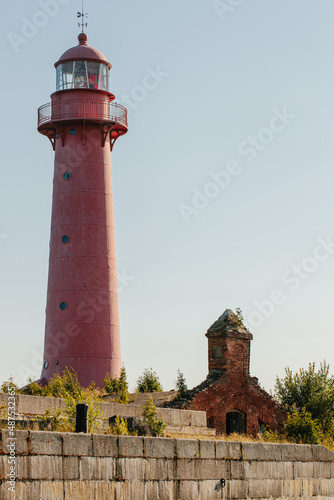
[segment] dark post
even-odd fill
[[[84,404],[77,404],[76,407],[76,432],[79,433],[88,433],[88,405]]]

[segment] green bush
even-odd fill
[[[163,390],[162,386],[156,373],[152,369],[145,369],[143,373],[143,375],[138,378],[137,383],[136,391],[141,393],[162,392]]]
[[[106,375],[104,382],[104,388],[107,394],[119,394],[119,398],[118,403],[123,404],[128,404],[129,400],[128,384],[126,371],[124,367],[122,367],[121,373],[119,378],[116,377],[114,378],[109,374]]]
[[[28,384],[21,392],[26,395],[40,396],[44,396],[45,392],[45,390],[35,381],[33,381],[30,377],[28,380]]]
[[[8,393],[8,392],[13,390],[13,388],[16,394],[20,393],[19,387],[14,383],[14,380],[12,376],[8,379],[8,380],[3,382],[0,388],[0,392],[4,393]]]
[[[111,425],[109,431],[111,434],[120,435],[130,435],[128,428],[128,426],[127,421],[117,415],[115,421],[115,423]]]
[[[307,411],[304,407],[302,410],[296,410],[291,412],[288,416],[286,422],[285,433],[287,438],[292,441],[301,444],[321,444],[324,438],[319,422],[313,419],[311,413]]]
[[[157,410],[153,402],[153,398],[151,396],[145,405],[142,406],[143,410],[142,415],[144,422],[150,426],[152,430],[154,436],[159,437],[163,434],[163,432],[167,426],[167,425],[161,417],[159,419],[157,416]]]
[[[76,399],[80,399],[83,389],[78,381],[76,372],[73,370],[71,371],[66,367],[62,374],[54,374],[44,389],[44,396],[50,397],[61,398],[65,398],[71,396]]]

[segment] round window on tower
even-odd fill
[[[49,364],[48,360],[47,362],[46,360],[44,364],[44,369],[46,370],[48,368]]]
[[[67,180],[69,180],[71,178],[71,174],[68,172],[67,171],[64,175],[64,179]]]
[[[77,130],[75,128],[71,128],[73,129],[70,129],[70,135],[74,136],[75,135],[77,134]]]
[[[62,238],[62,242],[65,244],[67,244],[69,241],[69,237],[66,235],[65,234]]]
[[[68,307],[66,302],[62,302],[60,305],[60,309],[62,310],[66,310],[67,308]]]

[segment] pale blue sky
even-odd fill
[[[121,284],[120,303],[122,353],[131,388],[145,367],[156,369],[165,389],[171,389],[179,367],[192,387],[207,375],[207,346],[205,331],[225,309],[240,307],[253,334],[251,370],[267,390],[273,387],[275,375],[283,375],[285,365],[294,369],[326,359],[334,370],[334,319],[333,296],[334,262],[333,192],[334,116],[334,5],[332,0],[246,0],[224,12],[224,7],[238,2],[230,0],[220,1],[220,17],[211,0],[161,2],[156,0],[109,2],[85,0],[89,12],[88,43],[102,51],[112,64],[111,89],[119,102],[129,101],[129,133],[117,143],[112,155],[118,273],[131,277]],[[53,168],[53,154],[47,140],[36,132],[37,108],[48,101],[56,83],[53,65],[64,51],[77,43],[76,13],[82,2],[73,0],[18,1],[4,5],[2,16],[1,128],[0,243],[1,350],[0,381],[12,374],[21,384],[23,375],[39,376],[43,346]],[[228,181],[213,185],[216,174]],[[152,73],[159,73],[154,89]],[[143,90],[143,83],[150,81],[150,90]]]

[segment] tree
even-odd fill
[[[315,363],[310,363],[307,369],[301,369],[297,372],[293,374],[289,367],[285,368],[285,376],[281,379],[277,376],[275,385],[274,396],[278,403],[285,406],[291,410],[295,407],[299,411],[304,410],[310,414],[312,419],[320,424],[322,431],[326,433],[332,428],[334,419],[334,377],[329,374],[330,367],[325,361],[320,364],[320,368],[317,372]]]
[[[183,398],[185,395],[188,389],[186,384],[186,380],[183,374],[179,368],[177,371],[177,379],[175,382],[175,387],[177,391],[177,395],[179,398]]]
[[[162,392],[163,390],[162,386],[156,373],[151,368],[149,369],[145,369],[143,373],[143,375],[138,378],[137,383],[136,391],[142,393],[158,392]]]

